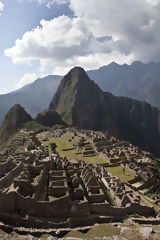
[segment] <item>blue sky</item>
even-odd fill
[[[30,0],[0,0],[0,70],[0,94],[12,91],[28,83],[33,82],[36,78],[45,76],[51,74],[58,74],[63,75],[70,69],[76,65],[83,67],[87,70],[101,67],[114,61],[120,64],[130,64],[134,61],[138,61],[147,62],[151,61],[160,62],[160,32],[159,28],[160,24],[160,0],[136,0],[132,1],[124,0]]]
[[[59,5],[56,4],[52,5],[51,9],[47,8],[45,4],[40,4],[36,2],[21,1],[15,0],[4,0],[4,9],[0,17],[0,66],[1,64],[0,71],[0,94],[3,93],[9,92],[13,90],[17,87],[17,82],[21,79],[24,74],[29,73],[34,73],[38,72],[38,63],[34,62],[28,66],[29,65],[20,65],[12,63],[12,59],[4,55],[4,50],[8,48],[13,46],[17,38],[21,38],[26,31],[30,31],[34,28],[40,25],[40,20],[43,19],[49,20],[57,17],[63,14],[70,16],[72,16],[72,11],[68,8],[67,4]]]

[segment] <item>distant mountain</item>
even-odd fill
[[[99,69],[90,71],[87,72],[90,78],[96,82],[100,87],[104,91],[110,92],[117,96],[125,96],[136,99],[148,102],[152,105],[160,108],[160,100],[159,96],[160,90],[160,63],[156,63],[152,62],[147,64],[144,64],[140,62],[135,62],[131,65],[119,65],[115,63],[112,63]],[[51,75],[46,77],[37,79],[34,83],[29,84],[18,90],[7,94],[0,95],[0,124],[3,120],[5,115],[10,108],[15,104],[19,104],[24,107],[29,114],[34,117],[40,112],[44,111],[48,106],[53,96],[56,91],[62,77],[63,76]]]
[[[111,93],[103,92],[98,85],[91,81],[85,71],[79,67],[75,67],[63,78],[50,104],[49,109],[57,111],[62,117],[62,118],[68,125],[75,126],[81,129],[88,129],[108,131],[111,134],[123,139],[131,141],[132,143],[150,151],[157,155],[160,155],[160,111],[156,108],[146,103],[124,97],[114,97]]]
[[[160,107],[160,97],[159,99],[160,91],[160,63],[151,62],[147,64],[144,64],[140,62],[134,62],[130,65],[125,64],[123,65],[119,65],[113,62],[113,63],[95,70],[89,71],[88,72],[89,77],[97,83],[103,91],[107,91],[112,93],[117,96],[125,96],[147,102],[154,106]]]
[[[16,91],[6,94],[0,95],[0,124],[3,120],[5,115],[10,108],[15,104],[19,104],[25,108],[28,113],[32,115],[32,117],[36,116],[38,114],[37,113],[41,112],[48,107],[48,105],[52,98],[54,93],[55,92],[60,81],[62,77],[54,75],[51,75],[46,77],[37,79],[34,83],[29,84]]]
[[[26,112],[24,108],[23,108],[18,104],[16,104],[8,111],[0,128],[0,144],[2,144],[8,140],[9,138],[10,137],[24,124],[28,122],[32,121],[32,117]]]
[[[47,110],[43,112],[38,114],[35,119],[32,118],[21,105],[17,104],[16,104],[8,111],[0,127],[0,148],[4,146],[9,139],[18,131],[23,128],[26,128],[33,131],[37,133],[46,129],[47,131],[48,127],[52,127],[55,125],[61,125],[65,126],[66,125],[63,121],[61,117],[56,111],[52,110]]]

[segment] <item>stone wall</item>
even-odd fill
[[[13,179],[17,177],[24,169],[24,165],[22,163],[17,166],[10,172],[5,176],[4,177],[0,179],[0,189],[6,188],[10,186],[13,182]]]
[[[7,162],[0,164],[0,177],[6,175],[6,173],[10,172],[16,165],[14,161],[12,160],[14,159],[9,159]]]

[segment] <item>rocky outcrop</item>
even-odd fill
[[[42,113],[39,113],[35,119],[35,121],[44,126],[51,127],[55,125],[65,125],[65,124],[61,117],[56,111],[52,110],[47,110]]]
[[[1,144],[7,141],[11,135],[12,136],[22,125],[23,124],[32,121],[32,119],[30,115],[26,112],[24,108],[23,108],[18,104],[16,104],[10,109],[6,115],[4,120],[0,128],[0,142]]]

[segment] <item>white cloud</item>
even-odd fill
[[[47,1],[46,7],[47,6],[48,8],[52,8],[51,7],[54,3],[59,4],[64,4],[69,3],[69,0],[51,0]]]
[[[132,1],[124,0],[87,0],[83,1],[75,0],[71,0],[71,7],[75,14],[77,16],[81,18],[85,21],[87,25],[94,35],[98,37],[102,35],[107,35],[112,36],[114,41],[120,40],[116,43],[118,44],[113,43],[113,50],[115,50],[115,45],[119,51],[125,53],[126,55],[130,54],[134,54],[136,59],[143,61],[149,61],[151,60],[160,61],[160,57],[159,53],[160,49],[160,33],[159,29],[160,21],[160,5],[152,6],[154,1],[154,5],[158,4],[159,0],[149,0],[153,3],[149,5],[147,0],[136,0]]]
[[[20,80],[17,84],[17,89],[21,88],[22,87],[27,84],[32,83],[37,79],[37,78],[36,74],[24,74]]]
[[[24,34],[21,39],[17,39],[13,47],[5,50],[5,55],[11,57],[14,63],[30,63],[35,60],[40,60],[41,70],[51,67],[54,69],[53,72],[62,74],[70,68],[76,65],[79,65],[87,69],[96,68],[114,61],[118,63],[130,63],[135,60],[139,60],[144,62],[153,61],[160,61],[160,33],[159,29],[160,21],[160,7],[159,0],[136,0],[132,1],[124,0],[87,0],[83,1],[77,0],[70,0],[70,5],[75,15],[74,19],[66,16],[60,16],[49,21],[43,20],[40,21],[41,27],[36,28],[31,31]],[[112,38],[108,41],[100,42],[97,38],[105,37],[106,36],[111,36]],[[34,0],[40,2],[52,4],[55,0],[45,1],[47,0]],[[63,3],[69,0],[56,0],[56,3]]]
[[[153,6],[155,6],[159,4],[160,2],[160,0],[147,0],[145,1]]]
[[[36,2],[40,4],[45,4],[48,8],[52,8],[51,7],[54,3],[59,4],[64,4],[69,3],[70,0],[27,0],[30,2]],[[26,1],[24,0],[18,0],[21,1]]]
[[[11,57],[14,63],[28,63],[34,60],[40,60],[42,68],[44,68],[47,66],[51,66],[56,67],[61,65],[65,62],[69,65],[74,64],[74,63],[78,57],[87,57],[93,54],[110,53],[112,49],[111,48],[111,44],[106,45],[106,42],[99,42],[88,29],[85,23],[82,19],[78,18],[74,18],[72,19],[66,16],[62,16],[49,21],[41,20],[41,27],[36,27],[33,31],[25,33],[21,39],[16,40],[15,46],[9,49],[5,50],[5,55]]]
[[[4,8],[4,4],[0,1],[0,15],[1,13],[2,12]]]

